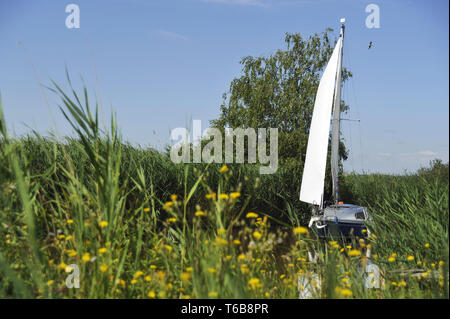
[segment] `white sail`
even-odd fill
[[[310,129],[306,156],[300,194],[300,201],[307,202],[316,205],[322,205],[328,145],[330,126],[330,120],[333,102],[339,53],[342,43],[342,37],[340,37],[335,47],[331,57],[320,81],[316,96],[312,119]]]

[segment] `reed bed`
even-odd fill
[[[367,206],[372,215],[368,236],[347,242],[338,240],[320,241],[305,227],[309,214],[309,207],[298,202],[298,186],[293,182],[288,168],[281,166],[276,174],[261,177],[255,165],[173,164],[166,154],[150,149],[140,149],[122,141],[115,118],[111,117],[108,129],[100,128],[96,107],[91,107],[86,88],[80,96],[73,89],[70,97],[54,83],[54,91],[61,97],[61,110],[76,133],[75,137],[60,140],[35,134],[17,138],[9,137],[0,104],[0,291],[0,298],[298,298],[305,290],[311,298],[448,298],[448,164],[436,163],[433,167],[405,176],[351,174],[343,177],[344,200]],[[375,263],[381,272],[380,288],[367,288],[367,283],[375,280],[363,271],[368,263]],[[69,288],[65,282],[77,266],[79,270],[79,288]],[[308,256],[308,252],[315,252],[317,259],[314,263]]]

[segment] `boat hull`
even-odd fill
[[[320,238],[332,238],[336,239],[343,238],[359,237],[361,238],[367,236],[367,229],[363,223],[352,223],[338,222],[338,223],[331,221],[320,221],[319,228],[316,222],[312,227],[312,229]],[[326,226],[322,228],[323,224]]]

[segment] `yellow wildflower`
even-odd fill
[[[341,291],[340,289],[340,294],[344,297],[352,297],[352,291],[349,289],[342,289]]]
[[[414,260],[414,256],[410,255],[407,257],[408,262],[409,261],[413,261]]]
[[[228,243],[228,241],[220,237],[217,237],[216,239],[217,243],[224,245],[227,245]]]
[[[155,298],[156,295],[154,291],[150,291],[147,296],[150,298]]]
[[[147,275],[147,277],[146,275],[144,279],[146,282],[150,282],[151,280],[151,276]]]
[[[164,271],[159,270],[158,272],[157,270],[157,275],[158,279],[162,279],[166,276],[165,275]]]
[[[195,216],[205,216],[206,215],[205,212],[201,211],[196,211],[195,214]]]
[[[103,228],[107,227],[108,226],[108,222],[106,221],[101,221],[99,224],[100,227]]]
[[[210,292],[208,294],[209,297],[218,297],[218,293],[214,291]]]
[[[167,221],[169,223],[174,223],[178,220],[176,218],[172,217],[170,218],[168,218]]]
[[[351,257],[359,256],[361,255],[361,251],[359,250],[353,249],[349,251],[348,254]]]
[[[137,279],[141,277],[144,273],[143,271],[138,271],[134,274],[134,278]]]
[[[172,201],[176,201],[178,197],[176,194],[172,194],[170,197]]]
[[[189,281],[191,277],[191,274],[188,272],[182,272],[181,275],[181,279],[184,281]]]
[[[293,231],[294,231],[294,234],[307,234],[308,232],[307,228],[306,227],[298,226],[300,227],[295,227]]]
[[[207,199],[214,199],[214,201],[216,197],[216,193],[213,192],[213,193],[206,194],[205,197]]]
[[[219,199],[223,199],[226,200],[230,197],[226,194],[220,194],[219,197]]]
[[[224,173],[224,172],[228,171],[228,169],[227,165],[223,165],[220,169],[219,171],[220,173]]]
[[[253,212],[250,212],[246,214],[246,218],[257,218],[258,216],[259,215]]]
[[[66,250],[67,255],[71,257],[73,257],[77,255],[77,252],[76,251],[72,249],[67,249],[69,250]]]
[[[67,222],[67,224],[72,224],[74,221],[72,219],[68,219]]]
[[[230,192],[230,197],[233,199],[235,199],[241,196],[240,192],[232,192],[231,194]]]
[[[215,274],[217,272],[215,268],[208,268],[208,272],[212,274]]]
[[[107,248],[103,247],[99,249],[99,253],[102,254],[106,253],[107,252]]]
[[[260,279],[256,278],[252,278],[249,280],[249,284],[252,289],[253,289],[261,287]]]
[[[254,232],[253,233],[253,237],[256,239],[258,239],[262,237],[262,234],[260,232],[256,231]]]
[[[85,263],[86,262],[90,261],[91,257],[89,253],[85,253],[84,255],[83,253],[82,259]]]
[[[47,283],[48,286],[52,285],[54,282],[54,280],[49,280]]]
[[[150,208],[147,207],[142,210],[146,213],[150,212]]]
[[[193,267],[187,267],[186,270],[188,272],[192,272],[193,271]]]
[[[100,267],[100,271],[102,272],[106,272],[108,270],[108,266],[106,264],[102,264]]]
[[[242,264],[240,268],[241,272],[244,274],[248,273],[249,271],[247,264]]]
[[[240,245],[241,244],[240,240],[236,239],[232,241],[234,242],[233,243],[236,245]]]
[[[64,268],[65,272],[69,273],[74,269],[72,267],[68,266],[67,266]]]

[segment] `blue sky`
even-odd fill
[[[99,90],[104,118],[108,120],[110,109],[116,110],[123,138],[133,143],[160,148],[169,141],[170,129],[177,127],[191,127],[193,118],[202,120],[202,127],[206,128],[210,120],[218,117],[222,94],[228,90],[231,80],[240,74],[240,59],[248,55],[259,56],[271,54],[284,46],[284,32],[298,32],[305,36],[333,27],[338,36],[340,17],[346,17],[346,36],[344,46],[344,63],[355,75],[343,88],[343,97],[352,110],[345,117],[361,120],[360,124],[353,122],[343,122],[344,139],[351,151],[349,160],[344,163],[345,170],[400,173],[426,166],[431,159],[438,158],[448,161],[449,155],[449,50],[449,9],[447,0],[422,1],[292,0],[152,0],[105,1],[83,0],[59,1],[52,0],[14,1],[0,0],[0,89],[4,111],[10,130],[19,136],[32,128],[42,133],[57,130],[61,136],[72,133],[57,108],[57,100],[52,92],[40,90],[33,67],[40,81],[48,85],[50,78],[65,86],[65,68],[66,64],[76,86],[81,87],[80,74],[84,79],[93,96]],[[365,7],[372,2],[380,7],[380,29],[367,29]],[[65,8],[71,2],[80,7],[80,29],[68,29],[65,25],[67,14]],[[368,50],[370,40],[375,46]]]

